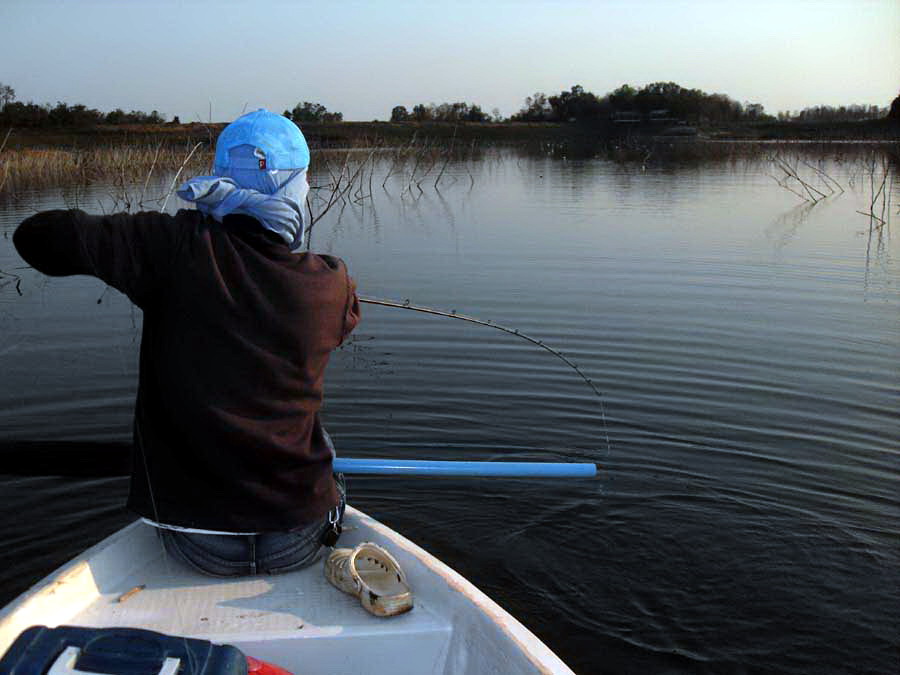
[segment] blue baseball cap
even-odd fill
[[[295,123],[281,115],[261,109],[240,116],[222,131],[217,140],[213,172],[218,175],[229,175],[234,169],[289,170],[305,169],[309,166],[310,154],[308,146],[302,133]],[[254,149],[251,153],[236,151],[241,146],[250,146]]]

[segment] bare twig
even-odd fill
[[[827,185],[830,183],[834,184],[839,189],[841,193],[844,193],[845,191],[838,181],[837,181],[821,169],[803,160],[802,163],[804,164],[819,174]]]
[[[856,210],[856,214],[857,213],[878,221],[884,225],[885,221],[877,216],[871,211],[867,212],[859,210]]]
[[[173,178],[170,188],[166,195],[160,210],[165,213],[167,203],[177,183],[179,177],[183,170],[190,160],[196,150],[203,145],[203,141],[196,143],[188,154]]]
[[[150,168],[147,175],[143,186],[138,204],[140,209],[143,207],[143,203],[145,192],[159,156],[159,154],[162,144],[161,140],[157,146],[155,154]]]
[[[370,161],[376,150],[374,147],[364,161],[358,166],[356,170],[347,180],[346,186],[342,189],[340,187],[340,181],[336,183],[332,194],[325,208],[311,220],[310,224],[306,231],[307,238],[315,225],[333,206],[337,201],[343,199],[346,194],[354,184],[366,164]],[[343,167],[339,179],[342,180],[344,170]],[[346,166],[346,160],[344,166]]]
[[[784,182],[772,174],[768,174],[779,186],[791,192],[799,197],[804,201],[808,202],[809,200],[801,194],[789,186]]]
[[[797,170],[793,167],[785,160],[776,157],[775,160],[785,173],[799,183],[807,193],[811,201],[816,202],[828,196],[823,193],[801,178],[798,174]],[[813,193],[814,192],[819,195],[818,199]]]

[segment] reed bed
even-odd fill
[[[153,175],[163,175],[177,171],[182,165],[191,149],[178,146],[154,145],[128,145],[107,147],[73,148],[7,149],[0,153],[0,195],[14,196],[22,192],[45,188],[78,185],[89,185],[95,182],[103,182],[123,186],[147,181]],[[192,172],[205,171],[211,163],[212,154],[204,144],[193,154],[184,170]]]
[[[127,185],[148,184],[151,177],[170,176],[177,172],[187,176],[208,172],[212,163],[213,151],[208,139],[200,143],[176,144],[129,144],[75,148],[4,148],[5,143],[0,140],[0,196],[12,196],[37,189],[106,183],[123,188]],[[474,155],[480,145],[475,141],[457,143],[443,139],[418,139],[414,136],[411,141],[397,146],[389,146],[380,138],[362,138],[354,147],[346,149],[320,148],[313,151],[314,169],[325,167],[333,183],[346,187],[347,176],[338,170],[341,166],[357,179],[365,177],[368,184],[369,172],[374,169],[374,160],[389,156],[392,163],[389,175],[408,169],[417,186],[430,175],[433,183],[439,183],[443,176],[442,171],[450,160]]]

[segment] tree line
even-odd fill
[[[819,106],[808,107],[798,112],[781,111],[777,114],[778,121],[821,122],[854,121],[878,119],[888,116],[889,112],[888,108],[875,105],[866,105],[832,106],[823,105]],[[900,101],[899,95],[895,101]]]
[[[686,88],[674,82],[655,82],[639,88],[626,84],[600,97],[577,84],[555,95],[538,92],[526,98],[521,109],[508,118],[503,118],[496,107],[489,116],[478,105],[469,103],[417,104],[410,110],[401,105],[392,108],[390,120],[394,122],[418,121],[467,122],[601,122],[683,121],[689,123],[721,123],[774,121],[776,117],[768,114],[761,103],[741,103],[724,94]],[[852,121],[889,117],[900,118],[900,95],[889,109],[872,105],[828,106],[811,107],[795,113],[781,112],[776,116],[779,121]]]
[[[320,123],[343,122],[343,114],[339,112],[330,112],[324,105],[314,102],[304,101],[299,103],[291,110],[285,110],[282,115],[291,120],[297,124],[312,123]]]
[[[0,127],[54,128],[77,128],[88,127],[100,124],[161,124],[165,122],[165,117],[155,110],[148,113],[134,110],[127,112],[119,108],[106,113],[82,104],[69,104],[59,101],[55,105],[16,101],[15,89],[0,82]],[[177,123],[177,117],[173,122]]]
[[[495,107],[489,115],[477,104],[464,102],[417,104],[410,110],[401,104],[392,108],[390,118],[392,122],[502,123],[507,122],[585,122],[589,123],[662,121],[701,124],[778,121],[797,122],[825,122],[854,121],[883,118],[900,120],[900,96],[894,99],[889,109],[873,105],[825,106],[808,107],[798,112],[781,111],[775,116],[768,114],[761,103],[741,103],[724,94],[686,88],[674,82],[655,82],[639,88],[626,83],[601,97],[577,85],[552,96],[539,91],[525,98],[524,104],[518,112],[505,119]],[[156,109],[148,113],[134,110],[127,112],[119,108],[105,113],[81,104],[39,104],[16,101],[15,89],[0,82],[0,127],[86,127],[102,124],[161,124],[167,121]],[[343,114],[329,110],[318,102],[302,101],[282,115],[298,124],[343,122]],[[171,124],[181,123],[176,115]]]
[[[434,121],[439,122],[487,122],[491,121],[498,122],[504,121],[498,109],[494,109],[490,115],[482,110],[479,105],[462,102],[436,104],[421,104],[414,105],[411,112],[403,105],[394,106],[391,112],[390,122],[405,122],[409,121],[424,122]]]
[[[677,120],[692,123],[720,123],[774,121],[776,116],[767,114],[762,104],[749,102],[743,104],[722,93],[710,94],[696,88],[690,89],[673,82],[655,82],[639,88],[626,84],[600,97],[577,85],[550,97],[540,91],[525,99],[525,104],[519,112],[512,116],[512,121],[584,121],[610,119],[642,121],[657,119]],[[795,113],[784,111],[777,114],[779,121],[851,121],[883,118],[888,115],[888,109],[872,105],[851,105],[838,107],[826,106],[810,107]]]
[[[696,123],[701,122],[719,123],[761,119],[765,113],[762,105],[757,103],[743,104],[724,94],[709,94],[698,89],[689,89],[673,82],[656,82],[638,88],[626,83],[601,97],[577,85],[550,97],[540,91],[525,99],[525,106],[511,118],[515,121],[549,121],[566,122],[577,121],[673,119]]]

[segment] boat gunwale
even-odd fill
[[[544,643],[525,626],[465,577],[441,560],[391,528],[368,515],[348,505],[347,512],[351,512],[364,524],[414,557],[428,569],[442,578],[449,588],[458,592],[474,605],[476,609],[488,617],[520,650],[540,672],[549,675],[574,675],[573,671]]]

